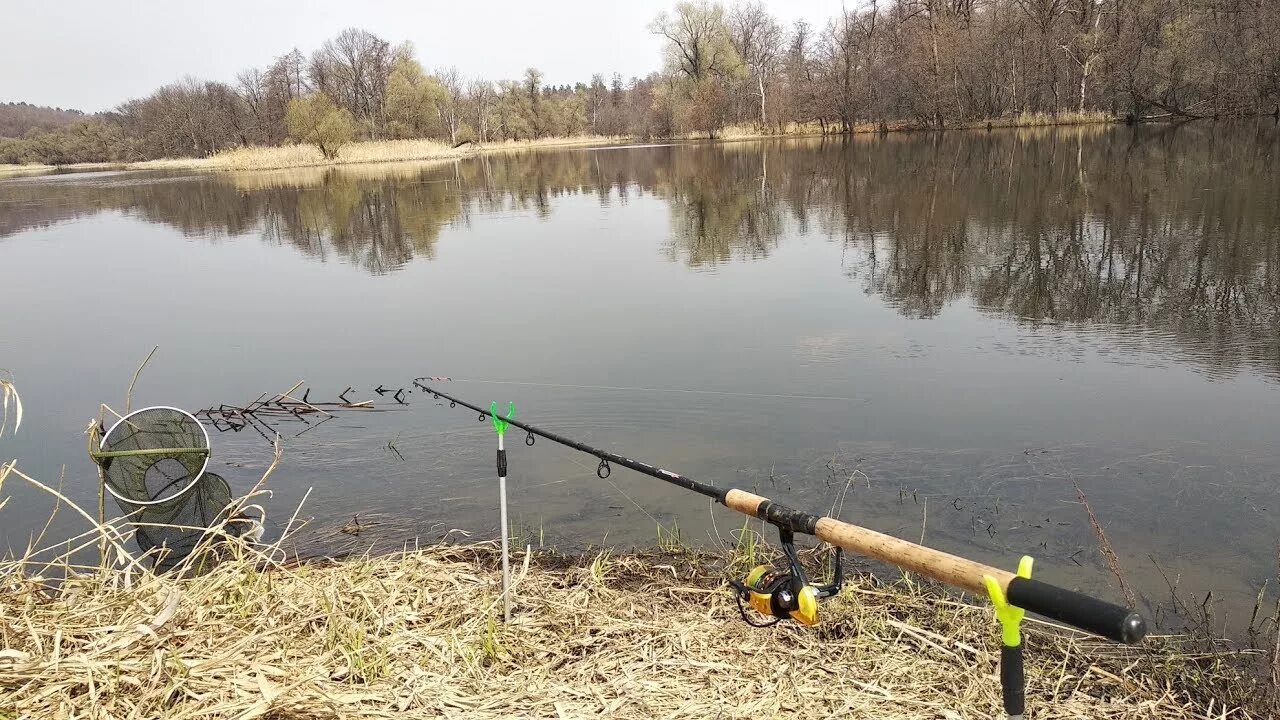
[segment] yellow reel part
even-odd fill
[[[807,626],[817,625],[818,619],[817,613],[818,603],[815,590],[812,586],[806,586],[800,591],[798,599],[798,609],[790,613],[791,617],[801,623]]]
[[[753,589],[749,594],[748,603],[754,610],[762,615],[769,617],[773,617],[772,602],[772,595],[753,591],[760,581],[770,570],[769,566],[761,565],[754,568],[747,576],[744,584],[749,588]]]
[[[817,625],[818,619],[818,601],[815,589],[811,586],[805,586],[799,593],[797,600],[797,609],[786,613],[793,619],[807,626]],[[776,617],[772,594],[757,592],[753,589],[749,594],[748,603],[755,611],[765,616]],[[767,566],[761,565],[753,569],[746,579],[744,584],[749,588],[756,588],[761,579],[765,577],[772,569]]]

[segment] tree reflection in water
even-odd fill
[[[1123,331],[1154,331],[1175,339],[1179,351],[1213,373],[1248,365],[1280,378],[1280,278],[1280,182],[1276,169],[1280,134],[1272,123],[1168,127],[1046,129],[669,146],[629,150],[577,150],[489,156],[443,165],[352,166],[272,173],[168,177],[150,174],[29,178],[0,183],[0,237],[111,209],[208,240],[255,235],[322,261],[341,259],[375,274],[391,273],[414,259],[431,260],[443,229],[495,214],[525,212],[549,218],[563,196],[594,196],[603,208],[645,196],[667,203],[671,232],[657,244],[669,259],[697,268],[767,258],[783,241],[813,235],[842,244],[847,274],[908,316],[930,318],[960,299],[1024,323],[1103,323]]]

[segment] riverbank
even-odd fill
[[[380,557],[288,565],[247,554],[196,578],[178,579],[116,569],[82,572],[56,589],[9,563],[0,573],[0,718],[73,717],[207,717],[334,718],[467,717],[759,718],[798,714],[863,718],[974,718],[1000,716],[997,631],[988,607],[970,605],[911,581],[883,584],[868,576],[851,577],[842,595],[823,604],[820,627],[753,628],[742,621],[724,577],[746,567],[728,556],[682,551],[568,558],[544,552],[514,554],[515,608],[512,624],[502,624],[497,550],[493,545],[437,546]],[[1152,638],[1144,649],[1127,649],[1028,620],[1027,647],[1028,706],[1034,717],[1140,718],[1258,717],[1238,707],[1248,689],[1219,658],[1184,652],[1177,638]]]
[[[485,154],[520,152],[547,148],[609,146],[642,142],[640,138],[629,136],[577,136],[466,144],[459,147],[431,139],[372,141],[353,142],[343,147],[336,158],[327,159],[315,147],[308,145],[290,145],[271,147],[245,147],[228,150],[206,158],[178,158],[122,163],[83,163],[58,166],[46,165],[0,165],[0,176],[68,170],[79,171],[114,170],[181,170],[236,171],[276,170],[401,162],[454,160]],[[1069,112],[1056,115],[1027,113],[954,125],[940,130],[961,130],[1007,128],[1043,128],[1057,126],[1106,125],[1121,121],[1117,117],[1101,112]],[[780,130],[775,128],[763,131],[754,126],[730,126],[719,131],[711,141],[728,142],[785,138],[822,137],[830,129],[811,124],[788,124]],[[878,133],[937,132],[941,129],[906,121],[881,123],[858,123],[848,134],[861,135]],[[676,138],[665,138],[658,141],[708,141],[706,134],[687,134]]]
[[[856,135],[925,132],[943,132],[951,130],[1030,128],[1045,128],[1063,126],[1096,125],[1103,126],[1122,122],[1122,118],[1098,111],[1065,112],[1054,115],[1046,113],[1023,113],[996,118],[989,118],[954,124],[941,128],[911,121],[863,122],[855,124],[848,133],[833,133],[816,123],[790,124],[780,132],[763,132],[754,126],[730,126],[718,133],[715,139],[728,141],[741,140],[799,137],[817,137],[829,135],[836,137],[846,134]],[[705,136],[688,135],[683,139],[706,139]]]
[[[297,168],[458,159],[483,154],[519,152],[549,148],[607,146],[642,142],[640,138],[628,136],[583,136],[545,138],[533,140],[471,143],[458,147],[430,139],[356,142],[343,147],[335,159],[327,159],[314,147],[307,145],[238,148],[206,158],[151,161],[131,165],[138,169],[188,169],[230,171],[275,170]],[[1100,112],[1041,114],[1025,114],[958,125],[951,129],[1038,127],[1115,123],[1117,118]],[[792,124],[777,132],[763,131],[753,126],[730,126],[720,131],[712,141],[735,141],[823,136],[823,129],[814,124]],[[858,134],[926,131],[930,128],[906,122],[885,123],[867,123],[856,125],[850,134]],[[665,140],[708,140],[705,136],[690,134]]]
[[[335,159],[326,159],[315,147],[308,145],[291,145],[267,147],[245,147],[228,150],[206,158],[175,158],[130,162],[77,163],[62,165],[0,165],[0,177],[61,171],[188,170],[207,171],[243,171],[278,170],[355,165],[369,165],[402,162],[455,160],[478,155],[521,152],[540,149],[615,145],[635,142],[629,137],[593,136],[545,138],[532,140],[492,142],[483,144],[469,143],[458,147],[428,139],[353,142],[343,147]]]
[[[163,160],[131,164],[138,169],[185,169],[227,171],[273,170],[338,165],[388,163],[392,162],[450,160],[485,154],[520,152],[546,148],[601,146],[629,142],[631,138],[602,136],[583,136],[519,141],[507,141],[478,144],[470,143],[457,147],[438,141],[426,139],[354,142],[343,147],[336,158],[328,160],[312,145],[291,145],[276,147],[247,147],[222,152],[208,158]]]

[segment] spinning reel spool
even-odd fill
[[[764,565],[756,566],[742,581],[730,580],[730,584],[736,589],[738,606],[744,621],[753,626],[767,627],[789,618],[809,627],[818,624],[818,601],[837,595],[842,587],[842,550],[838,548],[833,553],[832,581],[827,584],[818,584],[810,582],[794,548],[794,533],[791,529],[779,528],[780,542],[786,563],[785,569]],[[760,615],[772,618],[764,623],[753,621],[746,611],[748,606]]]

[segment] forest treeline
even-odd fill
[[[308,55],[295,47],[264,68],[247,68],[231,82],[185,78],[106,112],[53,129],[34,128],[18,138],[0,138],[0,163],[130,161],[166,157],[204,157],[233,147],[311,142],[329,157],[352,139],[432,138],[452,143],[598,134],[653,138],[697,133],[713,137],[728,125],[751,125],[765,133],[801,125],[826,133],[899,123],[932,128],[1031,114],[1054,116],[1094,111],[1132,119],[1186,119],[1280,113],[1280,3],[1270,0],[869,0],[817,26],[801,21],[786,27],[759,2],[730,5],[699,0],[681,3],[656,18],[647,29],[664,39],[662,69],[642,78],[598,73],[573,85],[548,85],[534,66],[517,79],[497,80],[468,76],[454,66],[427,70],[430,54],[359,29],[347,29]]]
[[[0,138],[13,137],[20,137],[32,130],[47,131],[66,126],[86,117],[84,113],[74,110],[67,110],[33,105],[25,102],[0,102]]]

